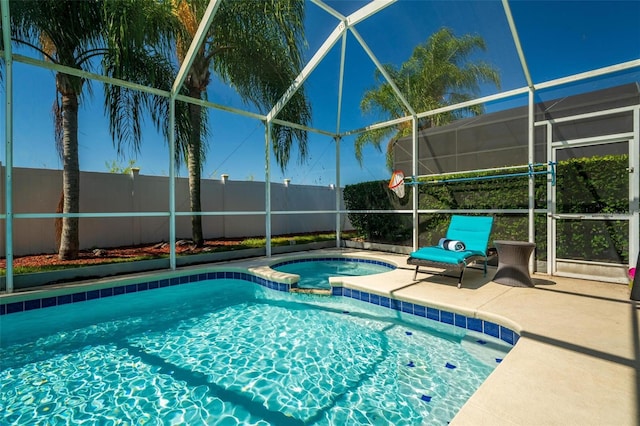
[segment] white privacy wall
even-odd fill
[[[90,172],[81,172],[80,213],[159,213],[164,216],[126,217],[84,217],[80,219],[80,249],[115,247],[169,241],[169,192],[168,177]],[[261,182],[228,180],[224,183],[218,180],[203,179],[201,185],[202,219],[203,231],[205,239],[265,236],[265,183]],[[324,231],[335,231],[335,189],[328,187],[271,183],[272,236]],[[13,168],[13,201],[15,214],[54,214],[62,192],[62,172],[58,170],[23,168]],[[13,225],[14,255],[56,253],[55,218],[15,219]],[[177,178],[176,183],[176,238],[191,239],[191,218],[180,214],[190,212],[187,178]],[[0,202],[4,211],[4,166],[0,166]],[[0,256],[5,256],[5,227],[0,229]],[[277,214],[283,211],[314,211],[333,211],[328,213],[301,214]],[[207,212],[243,212],[239,215],[206,215]],[[353,229],[344,214],[341,229]]]

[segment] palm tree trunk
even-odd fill
[[[63,131],[63,213],[79,213],[80,184],[80,177],[78,153],[78,98],[76,94],[62,94]],[[79,218],[63,217],[62,224],[61,242],[58,255],[60,260],[69,260],[78,258],[79,244]]]
[[[63,221],[61,217],[55,219],[55,246],[59,250],[61,242],[62,232]],[[63,213],[64,209],[64,192],[61,192],[58,204],[55,211],[56,214]]]
[[[201,192],[201,121],[202,107],[198,105],[190,104],[189,110],[191,125],[191,134],[187,148],[188,154],[189,187],[190,199],[190,210],[192,213],[197,212],[201,212],[201,200],[200,196]],[[201,217],[200,215],[191,215],[192,235],[193,243],[198,247],[202,246],[204,242]],[[199,90],[197,94],[191,93],[192,97],[200,97]]]

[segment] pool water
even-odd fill
[[[347,258],[341,259],[312,259],[302,259],[296,262],[289,262],[282,264],[277,264],[271,267],[276,271],[299,275],[300,279],[297,285],[300,288],[325,289],[330,289],[329,277],[344,276],[357,276],[377,274],[392,271],[391,267],[381,264],[360,262],[356,259],[351,260]]]
[[[206,281],[2,316],[0,320],[0,424],[30,425],[34,424],[257,425],[382,425],[447,424],[510,349],[507,343],[440,323],[348,299],[276,292],[245,281],[224,279]]]

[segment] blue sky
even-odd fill
[[[637,26],[640,19],[640,1],[511,1],[511,7],[532,77],[536,83],[640,58],[640,37]],[[500,1],[422,1],[400,0],[355,27],[381,63],[398,65],[407,60],[414,48],[443,26],[451,28],[456,35],[477,34],[486,40],[487,50],[473,57],[495,66],[501,74],[501,89],[483,85],[481,96],[522,87],[526,84]],[[53,72],[14,62],[14,166],[59,169],[61,165],[54,147],[51,108],[55,94]],[[168,149],[165,141],[150,125],[145,132],[141,150],[136,154],[126,147],[120,157],[112,145],[103,111],[102,85],[93,83],[93,96],[83,98],[79,118],[80,165],[83,171],[107,172],[106,163],[116,162],[124,166],[132,159],[144,175],[168,175]],[[203,170],[203,177],[218,179],[224,172],[235,180],[264,180],[264,128],[260,122],[213,109],[210,113],[211,134],[208,157]],[[359,106],[363,93],[374,85],[374,65],[351,33],[348,38],[340,131],[355,129],[386,118],[361,114]],[[313,127],[329,131],[336,131],[340,46],[338,42],[304,84],[313,108]],[[329,185],[335,182],[336,147],[331,137],[309,134],[309,157],[305,163],[298,164],[296,151],[284,173],[272,162],[272,181],[291,178],[293,184]],[[373,148],[365,150],[365,160],[361,166],[355,161],[352,138],[344,138],[340,151],[342,184],[390,177],[382,154]],[[306,26],[308,45],[307,57],[311,57],[339,22],[312,3],[308,3]],[[636,71],[574,85],[565,89],[538,93],[541,100],[640,80],[640,71]],[[254,110],[241,101],[230,88],[215,82],[209,89],[209,101],[247,110]],[[349,14],[367,3],[352,1],[326,2],[340,13]],[[526,97],[486,105],[487,112],[508,108],[526,102]],[[6,163],[4,149],[0,154],[0,161]],[[179,175],[186,176],[186,169],[182,166]],[[0,110],[4,118],[4,101]]]

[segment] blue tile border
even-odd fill
[[[341,296],[363,301],[383,307],[411,314],[415,316],[422,317],[438,322],[473,331],[497,338],[511,345],[515,345],[520,337],[518,333],[506,327],[497,324],[493,322],[472,317],[468,317],[462,314],[446,311],[431,307],[405,301],[398,300],[375,294],[369,294],[363,291],[340,287],[332,287],[332,296]],[[369,300],[365,299],[369,296]]]
[[[440,316],[440,310],[435,308],[427,307],[427,318],[432,320],[440,322],[441,321]]]
[[[385,267],[391,271],[396,269],[396,266],[387,262],[382,261],[373,259],[358,258],[352,257],[312,257],[306,258],[294,259],[276,263],[270,266],[270,268],[274,269],[281,266],[298,263],[313,262],[339,261],[344,262],[352,262],[359,263],[372,264]]]
[[[249,273],[233,271],[214,271],[216,272],[201,273],[108,288],[88,290],[64,295],[0,304],[0,316],[37,309],[42,309],[55,306],[86,301],[183,284],[216,279],[234,279],[248,281],[276,291],[289,292],[296,284],[281,283],[272,281]],[[520,336],[511,329],[492,322],[406,301],[403,301],[364,291],[338,286],[332,288],[331,295],[350,298],[404,313],[492,336],[512,345],[516,344]],[[341,258],[315,258],[311,259],[300,259],[286,263],[322,259],[336,260]],[[374,261],[366,261],[372,264]],[[375,261],[379,264],[384,262]]]
[[[441,317],[440,322],[453,325],[454,323],[454,313],[446,311],[441,311],[440,314]]]
[[[213,272],[193,274],[183,276],[106,288],[81,291],[64,295],[44,297],[40,299],[33,299],[17,302],[0,303],[0,315],[8,314],[68,304],[138,292],[160,288],[214,279],[235,279],[247,281],[278,291],[289,292],[292,286],[291,284],[274,282],[248,273],[232,271],[217,271]]]
[[[468,329],[473,331],[482,332],[483,330],[483,321],[479,319],[475,318],[467,318],[467,327]]]

